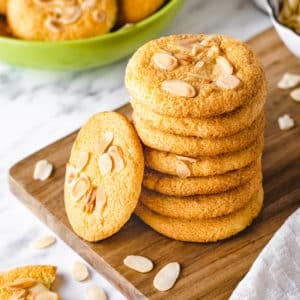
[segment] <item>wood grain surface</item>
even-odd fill
[[[265,201],[263,212],[251,227],[234,237],[222,242],[203,244],[178,242],[161,236],[142,223],[134,215],[121,231],[107,240],[97,243],[89,243],[82,240],[73,233],[66,217],[63,201],[63,186],[65,167],[76,132],[52,144],[19,162],[11,168],[9,178],[11,190],[36,216],[44,222],[127,297],[131,299],[143,299],[148,297],[152,299],[226,299],[251,266],[258,254],[285,220],[300,204],[300,186],[299,182],[300,168],[300,105],[290,99],[288,91],[279,90],[275,85],[285,71],[300,73],[300,60],[295,58],[282,44],[274,30],[270,29],[251,39],[249,43],[259,56],[265,67],[269,84],[269,93],[266,109],[267,120],[266,131],[266,143],[263,160]],[[171,261],[179,261],[182,267],[180,278],[172,290],[168,292],[159,292],[154,289],[152,283],[155,274],[162,266]],[[140,274],[124,266],[122,262],[124,257],[130,254],[145,255],[154,261],[156,267],[150,273]],[[52,162],[56,168],[52,177],[44,182],[32,180],[32,175],[35,162],[45,158]],[[296,127],[288,131],[280,131],[277,124],[277,118],[284,113],[290,114],[296,121]],[[129,115],[130,107],[126,106],[118,110]]]

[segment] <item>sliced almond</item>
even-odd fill
[[[97,3],[97,0],[85,0],[81,1],[81,8],[84,9],[91,9],[95,7]]]
[[[219,77],[216,81],[216,85],[221,88],[224,89],[233,89],[237,87],[240,83],[240,81],[236,76],[232,75],[226,75]]]
[[[208,35],[210,36],[206,36],[200,43],[200,45],[204,46],[205,47],[210,45],[212,41],[213,42],[216,41],[216,36],[214,35]]]
[[[166,70],[171,70],[175,69],[178,65],[178,61],[177,58],[169,54],[165,53],[157,53],[153,56],[153,60],[155,64],[155,65],[161,69]]]
[[[77,22],[80,18],[82,14],[82,11],[80,6],[72,6],[68,7],[64,7],[62,11],[62,16],[58,19],[61,24],[68,25]]]
[[[14,288],[13,293],[8,299],[9,300],[26,300],[26,298],[24,298],[28,295],[28,291],[25,289],[15,289]]]
[[[78,173],[82,171],[85,167],[87,164],[89,160],[89,153],[85,151],[81,151],[83,152],[80,152],[76,165],[76,170]]]
[[[105,21],[106,17],[106,15],[104,11],[102,10],[94,10],[92,14],[93,18],[96,22],[100,22],[100,23]]]
[[[59,298],[58,294],[50,291],[45,291],[35,296],[34,300],[59,300]]]
[[[190,38],[192,39],[187,39],[177,40],[176,42],[176,46],[177,46],[182,49],[184,50],[191,51],[196,44],[199,44],[199,40],[196,38]]]
[[[180,80],[165,80],[167,81],[163,81],[161,85],[162,89],[167,92],[175,95],[180,96],[191,98],[196,96],[196,91],[194,87],[190,84],[184,81]]]
[[[288,130],[294,127],[295,125],[295,121],[288,115],[286,114],[278,118],[278,124],[280,129],[283,130]]]
[[[176,155],[176,158],[182,161],[186,161],[192,163],[196,162],[197,160],[197,159],[189,157],[178,155]]]
[[[35,165],[33,176],[34,179],[43,181],[49,178],[50,177],[53,170],[53,165],[45,159],[38,161]]]
[[[173,262],[164,266],[156,275],[153,281],[153,284],[156,289],[160,291],[166,291],[172,288],[174,285],[179,275],[180,271],[180,267],[179,263],[175,262]]]
[[[56,238],[52,236],[45,236],[38,239],[32,243],[32,247],[36,249],[43,249],[49,247],[55,243],[56,242]]]
[[[297,102],[300,102],[300,88],[296,89],[290,92],[290,95],[293,100]]]
[[[198,61],[195,65],[195,67],[200,68],[202,68],[204,65],[204,61]]]
[[[19,278],[7,284],[6,283],[6,287],[18,289],[26,289],[31,287],[35,285],[36,284],[36,280],[32,278]]]
[[[60,23],[58,19],[52,16],[48,16],[45,20],[45,27],[50,31],[54,33],[58,33],[62,31],[63,29],[62,23]]]
[[[191,172],[189,168],[185,162],[181,160],[176,161],[175,165],[176,167],[176,171],[177,175],[181,178],[186,178],[190,176],[191,176]]]
[[[100,186],[97,188],[96,195],[95,209],[94,212],[95,214],[100,215],[102,214],[107,204],[107,200],[106,193],[104,187]]]
[[[225,57],[221,56],[220,56],[216,58],[216,62],[218,66],[219,65],[223,72],[223,74],[231,75],[233,72],[233,67]]]
[[[113,169],[115,172],[119,172],[125,167],[125,163],[124,163],[122,151],[120,147],[115,145],[111,145],[113,146],[110,146],[107,152],[111,157],[113,161]]]
[[[95,152],[100,154],[104,153],[111,144],[113,140],[114,136],[113,132],[107,131],[108,132],[104,132],[100,140],[96,145],[96,147]]]
[[[211,58],[214,58],[218,57],[220,50],[218,46],[214,45],[210,47],[207,52],[207,56]]]
[[[69,187],[70,186],[74,183],[74,181],[77,175],[77,171],[76,171],[75,167],[73,167],[69,162],[66,167],[66,183]]]
[[[102,175],[105,175],[111,172],[112,170],[113,165],[111,157],[108,153],[104,153],[99,156],[99,160],[98,163],[100,171]]]
[[[43,284],[39,283],[38,283],[33,286],[29,288],[29,289],[31,296],[35,296],[43,292],[49,291],[48,290]]]
[[[71,190],[71,199],[73,202],[77,202],[78,201],[87,193],[90,188],[90,182],[87,176],[86,176],[82,174],[79,178],[77,178]]]
[[[278,84],[277,83],[278,88],[283,89],[288,89],[297,86],[299,83],[300,85],[300,75],[289,73],[285,73],[282,77]]]
[[[86,299],[89,300],[107,300],[107,297],[104,291],[101,287],[97,286],[91,286],[87,288],[86,293]]]
[[[72,272],[73,278],[77,281],[82,281],[86,280],[89,276],[89,272],[88,269],[85,264],[84,264],[80,262],[74,262],[73,266],[72,267]]]
[[[152,270],[153,268],[153,264],[151,260],[145,257],[141,256],[132,255],[128,255],[123,261],[124,264],[128,267],[138,272],[145,273],[146,273]]]

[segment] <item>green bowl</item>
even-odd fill
[[[154,14],[144,20],[133,25],[104,35],[91,38],[67,41],[26,41],[13,38],[0,37],[0,61],[10,64],[24,67],[44,69],[61,70],[80,70],[100,66],[114,62],[134,52],[138,47],[159,34],[170,22],[175,17],[184,0],[171,0]]]

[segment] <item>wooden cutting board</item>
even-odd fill
[[[281,42],[272,28],[249,40],[249,43],[259,56],[264,64],[269,82],[269,95],[266,107],[267,122],[266,131],[266,145],[263,160],[265,200],[263,212],[251,227],[234,237],[222,242],[203,244],[178,242],[164,237],[150,229],[134,216],[119,233],[104,241],[97,243],[88,243],[76,236],[71,229],[65,214],[63,199],[63,186],[65,167],[76,132],[50,145],[19,162],[11,168],[9,180],[12,192],[39,218],[44,222],[129,299],[143,299],[147,297],[155,299],[226,299],[248,270],[262,249],[285,220],[300,205],[300,105],[289,98],[289,91],[281,91],[275,86],[285,71],[300,73],[300,60],[291,55]],[[170,292],[157,292],[152,285],[153,277],[162,266],[171,261],[179,261],[182,267],[181,277]],[[130,254],[144,255],[152,259],[155,264],[154,270],[147,274],[140,274],[125,267],[122,262],[124,257]],[[32,175],[35,162],[45,158],[54,163],[55,171],[52,177],[44,182],[32,180]],[[290,114],[296,121],[297,127],[288,131],[280,131],[277,124],[277,118],[284,113]],[[128,114],[132,111],[128,105],[118,111]]]

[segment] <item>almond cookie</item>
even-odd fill
[[[2,14],[6,15],[7,3],[8,0],[0,0],[0,14]]]
[[[141,193],[140,200],[147,208],[158,214],[176,218],[191,219],[189,218],[204,219],[226,215],[240,209],[248,203],[253,196],[258,190],[261,185],[262,177],[262,173],[257,173],[250,181],[233,189],[231,189],[222,193],[207,195],[198,195],[183,197],[168,196],[143,188]]]
[[[89,241],[98,241],[107,238],[120,230],[130,217],[136,206],[140,193],[144,167],[144,162],[142,148],[137,135],[132,125],[123,115],[113,112],[104,112],[97,114],[90,118],[80,131],[73,145],[69,162],[67,163],[65,185],[65,205],[68,218],[73,229],[79,236]]]
[[[41,0],[9,0],[7,8],[7,14],[8,20],[14,36],[27,40],[71,40],[91,37],[107,33],[114,26],[116,18],[117,8],[116,0],[71,0],[63,1],[51,0],[47,1]]]
[[[181,173],[182,169],[186,169],[187,177],[208,176],[223,174],[230,171],[242,168],[254,161],[260,156],[263,149],[264,139],[263,133],[255,142],[248,147],[240,151],[232,152],[212,157],[204,156],[196,158],[182,156],[167,152],[162,152],[145,146],[144,149],[145,165],[149,168],[165,174],[173,175],[177,175]]]
[[[135,114],[133,116],[134,124],[140,138],[145,145],[151,148],[180,155],[193,157],[206,156],[213,156],[241,150],[255,142],[264,130],[264,113],[261,113],[259,117],[251,124],[251,126],[243,130],[232,136],[219,138],[207,138],[205,139],[197,137],[189,137],[176,135],[158,130],[141,121]]]
[[[181,118],[186,117],[195,118],[210,117],[229,112],[251,101],[257,93],[257,89],[266,81],[263,69],[255,54],[249,48],[246,44],[229,37],[221,35],[186,34],[163,37],[149,42],[137,50],[128,63],[125,78],[126,86],[131,97],[156,113]]]
[[[250,126],[262,111],[266,97],[266,88],[264,84],[255,97],[248,103],[231,112],[215,117],[198,119],[192,118],[179,118],[162,115],[149,110],[148,108],[137,101],[130,100],[135,112],[141,120],[150,126],[166,132],[186,136],[192,136],[205,138],[230,136]]]
[[[56,266],[40,265],[33,265],[29,266],[20,267],[10,270],[6,272],[0,272],[0,300],[25,299],[48,299],[59,300],[59,295],[49,290],[54,282],[56,275]]]
[[[143,186],[149,189],[166,195],[175,196],[187,196],[205,194],[211,194],[220,193],[234,188],[247,182],[261,172],[261,161],[259,157],[259,160],[254,161],[244,168],[228,172],[224,174],[211,176],[195,177],[191,177],[185,178],[186,173],[182,172],[182,177],[163,174],[147,169],[145,171],[143,182]]]
[[[135,23],[140,21],[144,19],[152,14],[161,7],[165,0],[153,0],[149,1],[139,0],[118,0],[118,19],[117,24],[122,25],[130,23]]]
[[[251,224],[253,220],[259,213],[262,208],[263,202],[263,190],[261,187],[258,193],[241,209],[225,216],[207,219],[190,219],[172,218],[158,214],[149,209],[140,202],[137,207],[135,212],[138,217],[156,231],[166,236],[176,240],[192,242],[211,242],[225,239],[234,235],[241,231]]]

